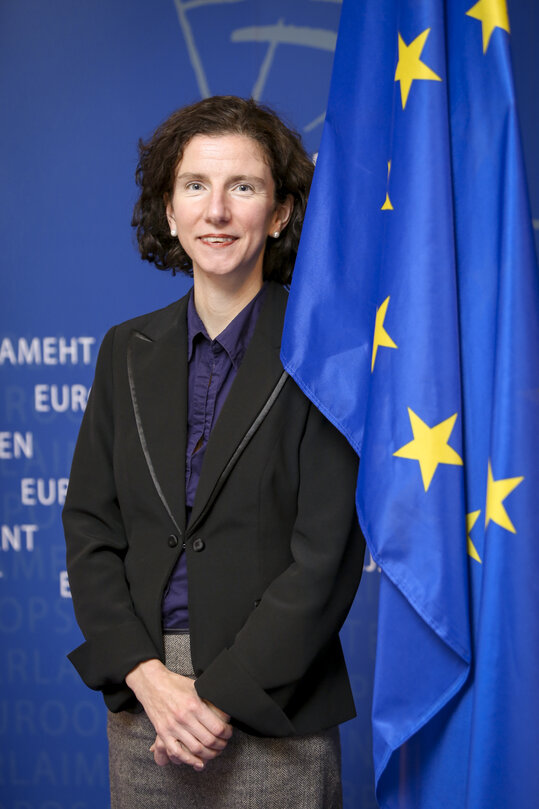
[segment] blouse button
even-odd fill
[[[178,544],[179,541],[177,536],[173,534],[170,534],[168,538],[168,546],[171,548],[175,548]]]
[[[200,538],[196,538],[193,543],[193,549],[195,552],[199,552],[203,550],[205,548],[205,544],[203,540]]]

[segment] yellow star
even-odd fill
[[[390,199],[388,191],[386,191],[386,195],[384,203],[381,208],[381,210],[394,210],[393,206]],[[387,182],[389,185],[389,179],[391,167],[391,161],[388,161],[387,166],[388,166],[387,177]]]
[[[396,348],[398,347],[384,328],[384,321],[387,311],[388,305],[390,300],[390,296],[388,296],[377,310],[376,315],[372,352],[371,369],[371,373],[373,373],[378,347],[383,347]]]
[[[406,45],[399,32],[398,37],[398,45],[399,57],[395,75],[395,81],[400,81],[402,107],[405,108],[412,82],[417,79],[442,81],[442,79],[424,63],[420,59],[421,54],[431,29],[429,27],[417,37],[408,45]]]
[[[499,27],[509,33],[510,31],[506,0],[480,0],[475,5],[466,12],[466,15],[481,21],[482,25],[483,53],[487,50],[494,28]]]
[[[480,510],[479,510],[468,513],[466,517],[467,545],[467,551],[470,556],[474,559],[480,563],[483,563],[471,539],[470,534],[480,514]]]
[[[408,409],[414,439],[395,452],[395,456],[419,461],[425,491],[427,492],[438,465],[441,463],[453,465],[463,465],[462,460],[455,450],[447,444],[457,417],[457,413],[431,428],[409,408]]]
[[[523,476],[498,480],[494,480],[490,460],[488,466],[487,492],[486,496],[485,529],[491,521],[511,532],[517,533],[503,505],[503,500],[524,480]]]

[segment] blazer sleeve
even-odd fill
[[[94,381],[82,423],[74,455],[66,500],[62,515],[66,540],[68,574],[76,617],[86,641],[70,654],[69,658],[89,688],[118,693],[115,698],[118,704],[134,702],[134,696],[124,683],[124,677],[135,665],[143,660],[161,656],[135,613],[124,571],[124,559],[127,548],[127,541],[116,492],[113,467],[114,427],[113,352],[115,333],[113,328],[105,337],[99,353]]]
[[[297,685],[331,642],[338,642],[338,633],[353,601],[362,573],[365,544],[359,526],[355,508],[355,489],[358,466],[358,457],[337,429],[311,404],[299,452],[300,476],[297,515],[291,538],[292,563],[270,585],[229,648],[220,653],[195,682],[197,692],[243,724],[265,735],[280,736],[295,733],[285,709]]]

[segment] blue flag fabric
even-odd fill
[[[305,392],[349,440],[361,457],[357,494],[358,515],[372,554],[382,571],[373,712],[374,761],[379,805],[402,809],[535,808],[539,787],[539,583],[537,435],[539,402],[539,290],[510,65],[510,28],[505,0],[344,0],[326,121],[292,286],[282,346],[283,364]]]

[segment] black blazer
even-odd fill
[[[67,566],[76,616],[86,641],[68,656],[88,686],[102,690],[108,707],[114,711],[138,707],[123,678],[138,662],[155,657],[164,659],[161,619],[162,594],[181,551],[187,553],[191,646],[197,693],[231,715],[236,724],[254,733],[277,736],[314,732],[351,718],[355,711],[338,635],[361,577],[364,547],[355,512],[354,498],[358,459],[342,436],[308,400],[281,366],[279,352],[287,292],[273,282],[268,289],[253,337],[209,440],[189,526],[185,524],[185,459],[187,396],[187,296],[164,309],[111,328],[101,346],[93,385],[77,443],[63,516],[67,546]]]

